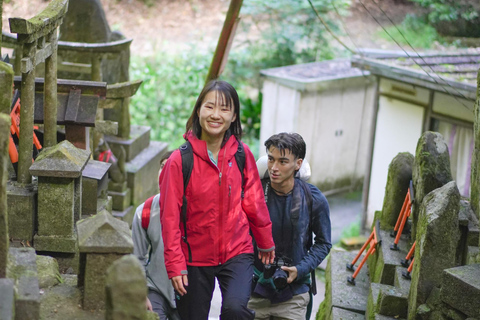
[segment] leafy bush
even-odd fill
[[[411,45],[415,48],[422,48],[427,49],[432,47],[435,42],[443,42],[443,40],[437,32],[434,27],[428,24],[424,19],[416,17],[415,15],[408,14],[400,25],[384,28],[387,30],[388,34],[384,31],[380,31],[378,35],[390,41],[394,41],[392,38],[399,43],[406,46]],[[404,47],[407,51],[412,49],[409,47]]]
[[[426,8],[430,8],[430,13],[428,14],[428,18],[430,22],[435,23],[441,21],[455,21],[461,18],[467,21],[471,21],[478,17],[479,17],[480,5],[477,1],[470,1],[448,0],[410,0],[417,3]]]

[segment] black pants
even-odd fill
[[[254,319],[254,312],[247,307],[251,292],[251,285],[253,273],[253,254],[241,254],[229,260],[223,265],[208,267],[196,267],[188,266],[188,281],[187,294],[180,297],[177,293],[177,306],[181,319],[186,320],[207,320],[210,309],[211,301],[215,285],[215,278],[218,279],[222,295],[222,304],[220,317],[222,320],[249,319]]]

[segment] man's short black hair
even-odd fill
[[[285,153],[285,150],[288,150],[294,155],[295,159],[304,159],[306,152],[306,146],[305,142],[301,136],[297,133],[291,133],[281,132],[283,133],[276,134],[267,139],[265,143],[266,149],[268,153],[270,147],[274,147],[278,149],[282,155]]]

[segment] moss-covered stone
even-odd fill
[[[0,102],[0,278],[5,278],[6,276],[7,261],[9,246],[8,227],[7,185],[8,171],[7,167],[10,162],[8,154],[9,134],[10,134],[9,129],[11,121],[9,117],[1,113],[1,99]],[[0,72],[0,82],[2,77]],[[3,91],[9,91],[8,89]]]
[[[105,319],[109,320],[120,319],[136,319],[141,320],[145,318],[146,314],[145,302],[147,297],[147,285],[143,268],[138,259],[132,255],[126,255],[113,263],[107,270],[105,283],[106,297],[106,314]]]
[[[400,289],[389,285],[385,285],[376,283],[372,283],[371,286],[367,304],[366,319],[374,320],[376,314],[398,318],[405,318],[407,314],[407,296],[402,293]]]
[[[39,286],[42,289],[51,287],[56,285],[61,282],[61,277],[59,271],[58,263],[55,258],[47,256],[37,255],[36,258]]]
[[[480,220],[480,72],[477,76],[477,97],[476,102],[474,106],[474,149],[472,154],[471,169],[471,204],[474,211],[478,219]]]
[[[382,215],[380,221],[380,225],[383,230],[388,230],[393,229],[397,220],[407,193],[409,186],[410,180],[412,180],[412,168],[414,161],[414,157],[410,153],[406,152],[404,153],[399,153],[392,161],[389,166],[384,201],[382,209]]]
[[[409,296],[409,308],[408,319],[414,319],[418,305],[425,303],[433,288],[441,286],[442,280],[441,275],[443,270],[455,266],[455,255],[459,237],[458,224],[458,216],[460,196],[458,189],[455,182],[452,181],[426,195],[420,208],[414,264],[411,276],[412,280]]]
[[[7,202],[9,219],[8,220],[8,225],[9,237],[18,240],[28,241],[32,244],[35,229],[37,190],[37,185],[35,184],[24,186],[17,183],[9,181],[7,185]]]
[[[448,147],[440,133],[428,131],[422,134],[421,138],[418,140],[412,174],[414,189],[414,202],[412,208],[412,214],[411,218],[413,222],[412,229],[412,237],[415,237],[417,232],[416,230],[420,208],[424,197],[430,192],[444,185],[448,182],[452,180]]]
[[[13,84],[14,71],[11,65],[4,62],[0,60],[0,88],[11,88]],[[2,90],[0,93],[0,113],[6,114],[10,114],[10,108],[12,101],[12,90]],[[9,124],[7,124],[6,127],[0,126],[4,128],[9,128]],[[3,136],[8,139],[8,134]]]

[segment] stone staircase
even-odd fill
[[[351,276],[353,272],[346,269],[346,265],[352,262],[358,252],[351,252],[335,250],[331,251],[326,271],[326,292],[324,304],[316,319],[328,320],[347,319],[406,319],[408,306],[408,296],[410,285],[410,281],[403,278],[401,273],[407,269],[400,264],[401,260],[405,258],[410,248],[408,243],[409,237],[403,234],[398,245],[399,251],[389,249],[394,241],[389,231],[380,230],[382,242],[378,244],[375,253],[370,256],[355,279],[356,285],[352,285],[347,282],[347,277]],[[354,267],[358,266],[363,256],[362,256]]]

